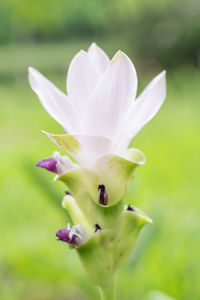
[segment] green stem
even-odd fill
[[[111,281],[109,285],[102,287],[98,288],[100,289],[101,299],[104,300],[113,300],[117,299],[115,297],[115,290],[114,281]]]

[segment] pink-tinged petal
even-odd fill
[[[57,174],[61,175],[62,174],[63,174],[69,170],[77,168],[77,165],[73,163],[69,157],[67,156],[61,156],[58,151],[55,151],[53,157],[56,159],[57,163],[56,168],[57,166]]]
[[[80,136],[76,136],[81,146],[82,151],[81,151],[77,154],[76,159],[80,164],[88,168],[92,168],[94,164],[100,157],[110,153],[111,149],[111,143],[110,139],[100,136],[90,136],[78,135]]]
[[[50,158],[46,158],[39,161],[36,165],[38,167],[44,168],[45,169],[51,172],[56,173],[57,173],[57,169],[56,164],[57,166],[57,160],[53,157],[48,157]]]
[[[105,71],[109,64],[110,60],[106,53],[99,47],[95,44],[97,43],[92,43],[88,50],[89,57],[90,57],[93,63],[94,63],[101,73],[103,73]]]
[[[67,77],[67,92],[71,102],[74,108],[78,113],[82,121],[85,115],[85,111],[86,111],[89,99],[94,88],[95,87],[100,76],[100,74],[96,66],[94,65],[87,52],[82,50],[76,54],[69,66]]]
[[[65,130],[70,133],[78,132],[80,131],[80,127],[78,118],[69,101],[66,95],[62,92],[39,72],[33,68],[29,67],[29,80],[32,90],[37,94],[39,98],[41,103],[47,112],[59,123],[60,123]]]
[[[105,155],[111,153],[111,140],[105,137],[99,136],[76,135],[55,135],[45,132],[44,132],[56,145],[68,153],[78,162],[80,166],[87,168],[91,168],[94,164],[100,157]]]
[[[40,167],[45,169],[51,172],[55,173],[59,175],[63,174],[69,170],[76,168],[77,168],[77,165],[72,162],[68,156],[61,156],[58,151],[55,151],[53,157],[49,157],[41,160],[35,165],[38,167]]]
[[[166,97],[166,71],[163,71],[154,78],[144,90],[141,94],[136,100],[133,104],[127,116],[126,122],[124,127],[121,132],[121,137],[118,142],[118,145],[116,145],[116,149],[118,148],[121,150],[127,148],[131,140],[145,125],[147,123],[154,117],[160,108],[164,101]]]
[[[86,123],[86,130],[87,134],[105,136],[113,139],[117,133],[118,130],[121,125],[121,120],[123,120],[131,104],[135,97],[137,88],[137,77],[135,69],[130,59],[122,52],[118,51],[111,61],[108,67],[102,76],[97,85],[91,96],[90,101],[89,108],[87,112]]]

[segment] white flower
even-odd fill
[[[48,134],[51,139],[58,145],[69,153],[76,159],[80,166],[91,168],[98,158],[107,154],[115,154],[124,157],[128,146],[131,140],[158,111],[165,99],[166,93],[165,71],[156,76],[136,100],[137,84],[137,75],[134,66],[129,58],[123,52],[118,51],[110,61],[107,55],[94,42],[86,53],[83,49],[75,55],[69,67],[67,78],[67,95],[62,92],[47,79],[32,67],[29,68],[29,80],[32,88],[38,96],[42,104],[48,113],[58,122],[59,122],[68,134],[64,136],[56,136]]]

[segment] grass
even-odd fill
[[[75,52],[84,45],[70,44],[31,46],[4,48],[0,50],[1,67],[0,102],[1,163],[0,180],[0,300],[37,299],[81,300],[95,299],[97,292],[87,281],[75,253],[66,246],[55,241],[55,231],[67,224],[67,214],[60,206],[65,187],[60,183],[52,183],[52,175],[40,169],[36,169],[34,165],[39,159],[51,155],[56,148],[40,130],[58,133],[63,132],[57,123],[50,118],[40,105],[28,84],[26,69],[27,65],[33,65],[42,71],[61,88],[64,89],[66,67]],[[200,74],[198,70],[188,67],[168,74],[168,99],[156,118],[139,133],[131,143],[146,154],[147,163],[137,171],[135,178],[128,191],[127,202],[132,203],[144,210],[153,218],[154,223],[143,229],[136,246],[128,262],[119,273],[118,286],[118,298],[141,300],[152,290],[158,290],[181,300],[191,299],[198,300],[200,293],[199,280],[200,272],[199,255],[200,251],[199,192],[199,168],[198,164],[200,149],[199,132],[200,128],[199,115]],[[141,83],[142,87],[156,73],[144,78]]]

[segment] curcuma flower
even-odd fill
[[[55,135],[46,133],[50,138],[54,142],[72,156],[82,168],[93,168],[98,159],[106,155],[113,154],[127,159],[127,149],[131,140],[153,116],[157,113],[165,98],[166,94],[165,71],[156,76],[136,100],[137,85],[138,84],[136,71],[133,64],[126,54],[120,51],[110,60],[103,50],[93,43],[87,52],[82,50],[76,54],[69,66],[66,83],[67,87],[67,95],[62,92],[34,68],[29,67],[29,81],[32,88],[38,96],[41,103],[49,114],[63,127],[67,134],[63,135]]]
[[[135,69],[130,59],[123,52],[118,51],[111,60],[94,42],[87,52],[81,50],[73,59],[69,67],[67,78],[67,95],[61,91],[35,69],[29,67],[29,79],[31,87],[36,93],[45,109],[56,121],[60,123],[67,133],[59,135],[46,133],[49,138],[69,155],[72,159],[67,156],[62,156],[56,151],[53,156],[40,160],[36,165],[56,174],[55,178],[64,182],[68,189],[62,203],[63,208],[67,210],[73,225],[59,230],[56,234],[58,241],[66,242],[71,248],[75,249],[83,265],[90,280],[102,290],[102,300],[114,300],[113,287],[114,280],[117,271],[126,261],[131,252],[141,228],[146,224],[153,221],[137,208],[130,205],[125,205],[124,200],[125,193],[136,168],[145,163],[145,157],[140,150],[133,148],[128,149],[130,141],[151,118],[157,113],[165,98],[166,94],[165,71],[156,76],[136,100],[137,84],[137,77]]]

